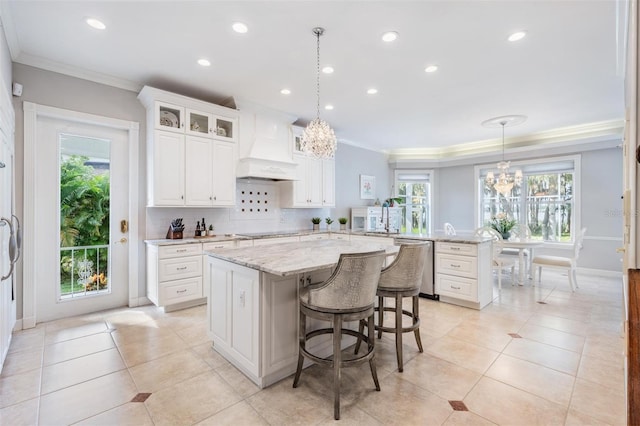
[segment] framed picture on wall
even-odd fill
[[[360,199],[375,199],[375,176],[360,175]]]

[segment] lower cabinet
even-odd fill
[[[491,243],[471,244],[443,242],[436,241],[435,246],[435,292],[440,295],[440,301],[477,309],[481,309],[493,300],[493,285],[491,271]]]
[[[147,275],[147,298],[153,303],[158,306],[167,308],[168,306],[180,304],[184,307],[193,305],[202,304],[206,301],[203,297],[202,278],[202,246],[199,242],[194,244],[182,244],[165,246],[147,245],[147,257],[146,261]],[[195,302],[190,304],[187,302]]]

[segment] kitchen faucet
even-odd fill
[[[382,212],[381,223],[384,223],[384,212],[385,204],[386,204],[387,210],[387,217],[385,226],[384,230],[388,233],[390,229],[389,222],[389,218],[390,214],[389,211],[389,207],[388,203],[385,203],[382,206]]]

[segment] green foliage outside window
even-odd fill
[[[109,172],[100,172],[86,164],[88,157],[74,155],[61,160],[60,173],[60,241],[61,247],[70,247],[104,245],[109,245],[109,233],[110,181]],[[60,263],[61,271],[61,294],[71,293],[71,281],[76,280],[78,276],[72,276],[72,269],[77,267],[78,256],[85,256],[85,251],[76,251],[75,265],[72,264],[70,251],[61,251]],[[101,248],[98,255],[98,249],[86,249],[86,257],[94,262],[93,270],[107,273],[108,249]],[[76,283],[74,291],[79,290]]]

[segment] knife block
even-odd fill
[[[183,231],[174,231],[170,226],[169,228],[166,237],[166,239],[183,239]]]

